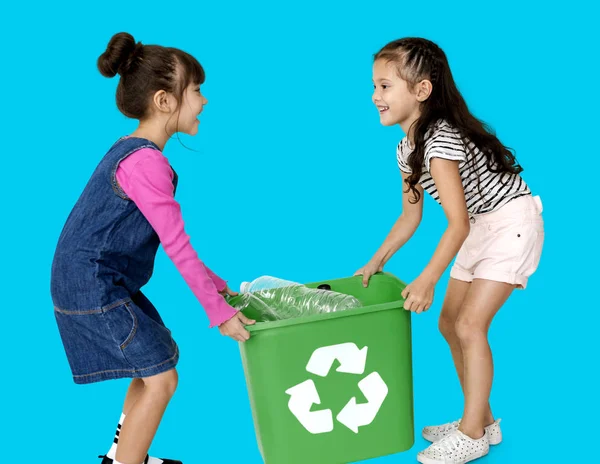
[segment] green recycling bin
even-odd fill
[[[368,288],[363,288],[361,276],[305,284],[312,289],[326,283],[335,291],[352,295],[361,301],[363,307],[335,313],[321,314],[279,321],[260,322],[248,327],[252,337],[246,342],[239,344],[258,445],[265,464],[342,464],[410,450],[414,442],[411,330],[411,313],[404,310],[401,293],[406,284],[387,272],[372,276]],[[255,310],[251,306],[243,310],[248,317],[256,318]],[[237,297],[230,301],[235,304]]]

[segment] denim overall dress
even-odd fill
[[[147,139],[123,137],[114,144],[98,165],[69,216],[59,238],[52,265],[51,278],[51,292],[56,320],[75,383],[82,384],[127,377],[131,378],[152,376],[171,369],[177,364],[179,356],[178,347],[154,306],[140,291],[152,275],[156,253],[160,243],[159,237],[135,204],[117,184],[116,173],[119,163],[134,152],[144,148],[160,149]],[[177,176],[174,172],[174,193],[177,186]]]

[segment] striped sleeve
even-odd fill
[[[432,136],[425,142],[425,154],[424,161],[427,172],[430,172],[430,163],[433,158],[440,158],[457,161],[462,163],[466,162],[467,158],[463,142],[457,130],[444,123],[439,126],[434,132]]]
[[[397,149],[397,161],[399,169],[403,172],[407,174],[411,174],[412,172],[411,168],[408,166],[407,161],[402,149],[402,141],[398,144]]]

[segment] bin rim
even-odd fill
[[[250,332],[257,332],[285,327],[322,321],[340,318],[357,316],[368,313],[384,311],[394,309],[405,311],[403,308],[404,299],[399,294],[399,299],[390,302],[356,308],[343,311],[328,313],[316,314],[308,316],[295,318],[272,321],[257,322],[252,325],[246,325],[245,328]],[[353,279],[362,280],[362,275],[333,279],[303,284],[307,286],[317,286],[323,283],[334,283],[342,280]],[[387,272],[379,272],[370,277],[374,277],[378,279],[383,278],[394,280],[404,288],[407,284],[392,274]]]

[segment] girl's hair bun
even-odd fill
[[[114,35],[110,40],[104,53],[98,58],[97,65],[100,72],[103,76],[111,78],[117,74],[122,75],[127,72],[133,60],[134,56],[141,47],[141,43],[137,45],[132,35],[128,33],[122,32]]]

